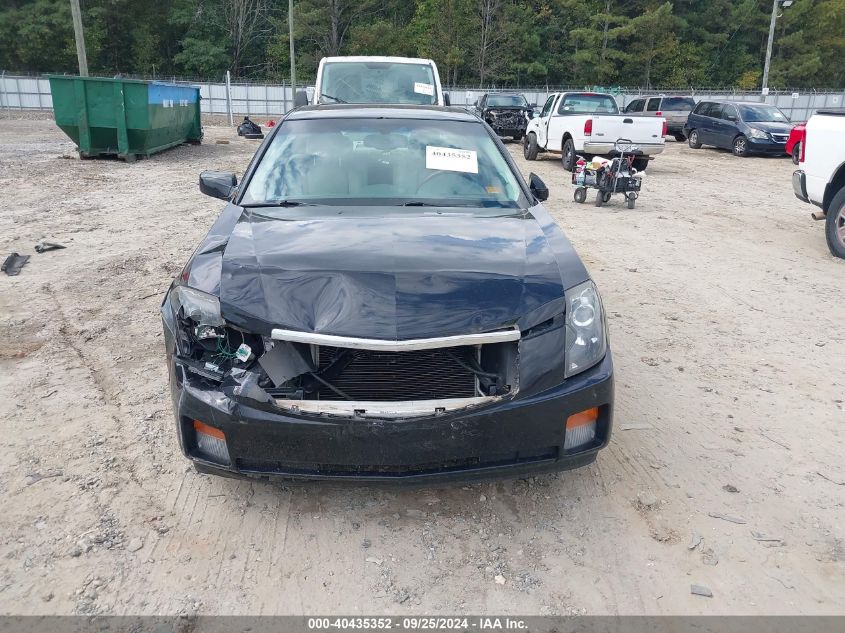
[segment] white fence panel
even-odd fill
[[[845,91],[773,92],[763,98],[758,92],[694,90],[690,92],[698,102],[703,99],[727,99],[741,101],[765,102],[779,107],[793,121],[805,121],[816,109],[845,106]],[[236,83],[231,85],[231,107],[233,115],[244,116],[278,117],[292,107],[293,95],[289,85],[277,84],[252,84]],[[52,110],[52,101],[48,79],[41,77],[16,76],[3,73],[0,77],[0,110]],[[452,106],[471,106],[486,92],[521,92],[531,104],[542,106],[551,91],[567,90],[564,88],[488,89],[456,86],[443,88],[449,93]],[[224,82],[200,82],[176,81],[180,83],[197,86],[200,90],[202,114],[224,115],[228,113],[229,103]],[[684,94],[684,91],[624,90],[614,95],[621,108],[637,97],[665,94]],[[299,90],[306,88],[313,93],[313,86],[298,86]]]

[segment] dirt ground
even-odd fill
[[[243,171],[257,145],[221,127],[207,128],[203,146],[182,147],[137,163],[77,160],[72,143],[49,121],[18,121],[0,119],[0,251],[33,255],[18,278],[0,275],[0,425],[4,438],[0,461],[0,612],[10,614],[98,613],[123,614],[505,613],[516,614],[845,614],[845,415],[843,262],[829,255],[821,226],[791,192],[789,159],[739,158],[718,150],[698,150],[672,142],[648,171],[638,207],[629,211],[618,197],[605,208],[575,204],[567,174],[552,157],[528,164],[515,144],[510,146],[523,170],[537,172],[552,189],[548,206],[584,258],[604,297],[617,373],[615,434],[594,465],[565,474],[453,487],[411,489],[250,483],[197,475],[178,451],[169,397],[158,308],[163,293],[224,204],[199,194],[196,175],[203,168]],[[35,255],[33,247],[42,238],[67,245],[64,250]],[[691,584],[709,587],[712,598],[691,595]]]

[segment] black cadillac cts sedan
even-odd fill
[[[326,105],[292,111],[264,141],[239,184],[231,173],[202,172],[200,190],[229,202],[168,292],[161,308],[178,437],[182,450],[201,472],[232,476],[411,481],[568,469],[591,463],[610,438],[613,403],[613,372],[601,299],[581,260],[541,203],[549,192],[534,174],[526,184],[503,145],[482,121],[462,110],[444,108]]]

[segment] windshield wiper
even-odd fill
[[[409,207],[439,207],[443,208],[458,207],[470,207],[475,205],[464,204],[448,203],[444,204],[432,203],[422,201],[414,200],[404,202],[402,206]]]
[[[254,203],[249,203],[241,205],[244,208],[255,208],[278,207],[316,206],[322,206],[318,204],[294,200],[286,200],[269,201]]]
[[[349,102],[331,95],[323,93],[321,93],[319,98],[325,97],[332,100],[337,103],[345,104]]]

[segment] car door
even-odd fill
[[[644,107],[645,99],[636,99],[625,107],[624,113],[633,115],[638,116],[642,116],[643,109]]]
[[[701,124],[699,128],[699,139],[703,144],[714,145],[718,145],[718,133],[717,124],[720,117],[722,108],[721,104],[711,102],[702,113]]]
[[[649,99],[645,108],[645,116],[657,116],[660,109],[661,97],[654,97]]]
[[[549,124],[553,110],[554,103],[557,97],[557,94],[553,94],[548,97],[538,118],[539,118],[537,132],[538,140],[538,144],[540,147],[547,148],[548,132]]]
[[[716,146],[724,148],[732,149],[733,140],[738,133],[738,113],[736,107],[730,104],[723,104],[721,109],[720,116],[715,125],[716,131]]]

